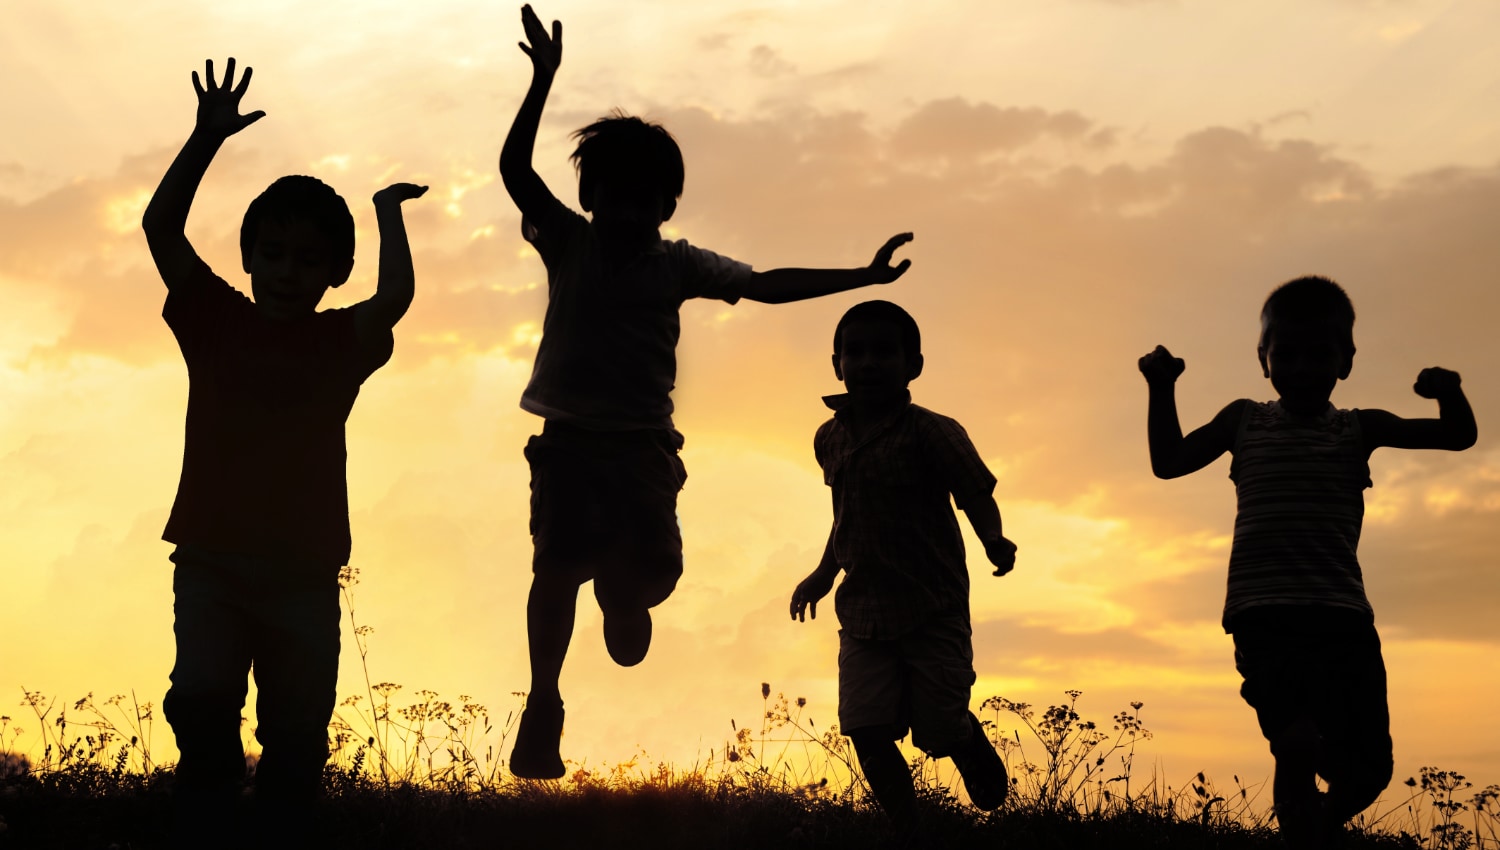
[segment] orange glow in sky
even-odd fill
[[[1377,452],[1360,555],[1389,665],[1398,781],[1429,764],[1500,782],[1500,744],[1474,731],[1500,712],[1500,570],[1494,569],[1500,502],[1500,335],[1500,51],[1500,6],[1476,0],[1279,0],[1240,4],[1107,0],[991,4],[849,0],[604,3],[574,0],[537,7],[566,26],[566,54],[538,139],[537,168],[559,198],[574,199],[567,133],[616,106],[665,123],[686,152],[687,185],[670,233],[760,267],[864,265],[887,235],[910,229],[912,270],[894,286],[785,306],[691,302],[684,307],[677,406],[690,478],[679,503],[688,572],[657,615],[655,646],[639,668],[612,666],[587,593],[562,685],[569,712],[563,755],[597,764],[637,754],[687,762],[760,713],[759,683],[804,698],[822,728],[835,720],[837,635],[831,604],[816,622],[790,623],[786,600],[821,555],[832,513],[810,445],[836,382],[828,362],[834,321],[851,303],[877,296],[903,303],[923,327],[926,373],[911,386],[917,402],[961,421],[1000,480],[995,493],[1020,557],[1014,574],[995,580],[971,537],[977,704],[990,694],[1046,706],[1078,687],[1085,715],[1102,721],[1137,699],[1156,738],[1143,750],[1176,786],[1198,770],[1257,781],[1272,769],[1219,624],[1234,497],[1225,460],[1177,482],[1151,477],[1145,443],[1146,389],[1135,359],[1161,342],[1188,361],[1178,394],[1184,425],[1197,426],[1231,399],[1273,397],[1255,359],[1258,307],[1274,285],[1302,274],[1326,274],[1346,286],[1358,310],[1356,367],[1333,401],[1424,417],[1437,410],[1410,390],[1419,369],[1436,364],[1461,372],[1480,425],[1480,444],[1465,453]],[[164,294],[138,227],[143,205],[194,121],[191,71],[230,55],[256,69],[245,106],[269,115],[227,143],[201,187],[188,232],[203,257],[239,286],[238,222],[248,201],[280,174],[314,173],[345,194],[360,229],[355,275],[324,306],[348,304],[373,292],[377,247],[371,193],[396,179],[433,186],[406,209],[419,287],[390,363],[365,384],[347,428],[358,620],[370,626],[373,678],[475,699],[502,718],[527,686],[524,609],[530,562],[524,441],[541,423],[518,408],[545,309],[545,274],[495,173],[498,149],[529,79],[517,7],[491,2],[7,2],[0,15],[0,596],[0,713],[18,715],[22,686],[68,698],[131,692],[159,703],[172,661],[170,546],[159,539],[179,472],[188,376],[160,312]],[[352,639],[346,634],[340,695],[364,690]]]

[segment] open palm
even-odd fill
[[[207,60],[205,66],[206,87],[197,72],[193,72],[192,79],[198,98],[197,127],[225,138],[233,135],[266,115],[260,110],[247,114],[240,114],[239,106],[251,80],[253,69],[247,66],[237,86],[234,85],[235,59],[231,57],[228,61],[222,85],[216,82],[212,60]]]

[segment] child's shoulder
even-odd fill
[[[947,434],[954,434],[967,435],[967,431],[957,419],[914,403],[908,407],[908,414],[917,433],[923,436]]]
[[[962,427],[955,418],[937,412],[931,409],[912,402],[909,406],[909,412],[918,422],[936,425],[948,425]]]

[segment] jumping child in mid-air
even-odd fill
[[[561,24],[554,21],[550,35],[529,5],[521,14],[534,75],[499,157],[504,185],[523,215],[523,234],[539,253],[547,269],[549,299],[534,369],[520,405],[546,422],[525,448],[532,475],[533,577],[526,610],[532,682],[509,765],[515,776],[553,779],[565,773],[559,749],[564,714],[558,681],[573,629],[578,588],[590,579],[604,618],[604,638],[611,657],[624,667],[640,663],[650,646],[652,608],[670,596],[682,571],[682,546],[675,501],[687,474],[677,454],[684,441],[672,420],[680,305],[692,297],[783,303],[896,280],[911,263],[890,264],[893,253],[911,234],[888,239],[868,267],[845,269],[779,269],[764,272],[682,241],[663,240],[659,227],[673,215],[683,187],[684,165],[677,143],[661,126],[618,114],[579,129],[573,158],[579,173],[578,203],[591,219],[570,210],[554,196],[533,168],[532,157],[539,121],[562,55]]]

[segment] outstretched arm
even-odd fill
[[[891,283],[904,274],[912,262],[905,258],[899,265],[891,266],[893,254],[898,248],[913,239],[913,234],[909,232],[891,237],[879,250],[869,266],[853,269],[815,269],[785,268],[753,273],[742,294],[746,298],[764,303],[784,303],[818,297],[870,285]]]
[[[1140,359],[1138,364],[1149,385],[1148,440],[1153,473],[1159,478],[1168,479],[1183,476],[1203,468],[1233,447],[1234,436],[1244,409],[1244,400],[1233,402],[1224,408],[1207,424],[1184,436],[1180,425],[1175,399],[1175,382],[1185,369],[1185,361],[1175,357],[1161,345]]]
[[[247,66],[238,85],[234,85],[235,59],[229,58],[222,85],[216,83],[212,60],[207,60],[205,67],[206,88],[196,71],[191,74],[198,101],[195,126],[187,141],[164,175],[142,217],[142,224],[153,259],[165,284],[170,289],[189,277],[200,260],[184,232],[191,205],[201,180],[224,140],[265,116],[263,110],[244,115],[239,113],[239,104],[251,81],[252,69]]]
[[[807,612],[816,620],[816,604],[829,593],[838,574],[839,568],[833,549],[833,532],[831,528],[824,553],[817,568],[799,583],[792,596],[790,607],[791,619],[798,621],[805,621]]]
[[[533,67],[532,80],[501,150],[499,168],[504,185],[524,217],[533,221],[558,202],[533,167],[532,158],[541,116],[562,55],[562,27],[559,21],[553,21],[550,36],[529,4],[522,7],[523,28],[530,44],[520,43],[521,49],[530,57]]]
[[[984,547],[988,559],[995,568],[994,576],[1003,576],[1010,572],[1015,566],[1017,546],[1004,536],[1001,515],[992,494],[986,494],[982,497],[968,499],[963,507],[965,514]]]
[[[1461,379],[1458,373],[1437,367],[1422,370],[1412,389],[1422,397],[1437,400],[1439,408],[1439,419],[1406,419],[1382,410],[1359,410],[1360,423],[1366,445],[1371,451],[1382,446],[1409,449],[1429,449],[1464,450],[1474,445],[1477,439],[1477,426],[1471,406],[1461,388]]]
[[[358,306],[355,322],[359,338],[366,343],[384,338],[409,308],[414,296],[414,272],[410,248],[401,208],[403,202],[421,197],[429,187],[406,183],[396,183],[379,190],[372,198],[376,211],[380,242],[379,268],[376,294]]]

